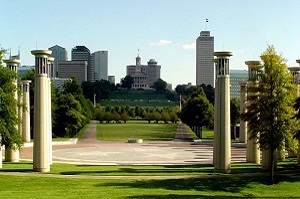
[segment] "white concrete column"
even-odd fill
[[[48,113],[50,120],[48,126],[49,124],[49,162],[51,166],[52,164],[52,102],[51,93],[52,95],[51,88],[51,72],[54,67],[53,65],[54,63],[54,58],[52,57],[48,57],[48,72],[49,70],[48,79],[48,97]]]
[[[19,91],[18,98],[18,102],[21,106],[18,107],[18,115],[20,123],[18,125],[18,129],[21,136],[22,136],[23,132],[22,126],[23,118],[23,83],[21,80],[19,83],[18,81],[18,86],[20,93]]]
[[[297,95],[299,98],[300,94],[300,66],[295,66],[297,67],[289,67],[288,69],[293,76],[293,82],[297,87]],[[297,141],[298,146],[297,155],[297,166],[300,166],[300,140]],[[295,61],[300,64],[300,59],[298,60]]]
[[[48,109],[49,105],[49,90],[48,92],[49,82],[47,73],[48,63],[48,57],[52,52],[49,50],[34,50],[30,52],[35,56],[35,94],[34,99],[35,97],[34,106],[34,136],[33,159],[33,167],[34,171],[41,172],[50,172],[49,151],[49,142],[50,144],[49,137],[50,139],[49,132],[49,125],[51,118],[49,117],[49,113]]]
[[[246,87],[247,82],[243,81],[244,82],[240,82],[240,113],[242,114],[246,112],[246,100],[247,96]],[[247,122],[242,120],[240,122],[240,129],[239,138],[239,142],[243,143],[247,143]]]
[[[250,97],[258,95],[257,91],[255,91],[255,87],[259,86],[258,85],[259,76],[261,65],[261,61],[257,61],[253,60],[255,61],[246,61],[245,63],[248,67],[248,74],[247,93],[247,97]],[[247,135],[246,154],[246,162],[260,164],[260,150],[258,140],[258,138],[254,138],[250,139],[251,136],[249,132],[249,127],[247,127]],[[247,106],[248,104],[252,102],[247,102]]]
[[[231,143],[230,120],[230,88],[229,65],[229,57],[234,54],[231,52],[216,52],[213,54],[217,57],[216,60],[216,77],[215,98],[214,133],[214,140],[213,157],[214,171],[221,173],[229,173],[231,170]]]
[[[29,85],[31,82],[31,80],[23,80],[23,101],[25,108],[23,112],[23,121],[22,135],[24,142],[29,142],[31,141],[30,132],[30,94],[29,90],[30,86]]]
[[[5,161],[10,162],[19,162],[19,150],[15,150],[10,148],[7,146],[5,146]],[[6,64],[9,69],[16,72],[17,74],[17,67],[20,62],[20,60],[15,59],[12,59],[8,60],[3,60]],[[18,94],[17,89],[14,94],[14,98],[18,101]],[[16,79],[14,83],[16,88],[18,88],[17,85],[17,81]],[[17,112],[18,114],[18,107],[16,107]],[[18,126],[15,127],[18,129]]]

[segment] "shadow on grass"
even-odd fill
[[[32,163],[33,162],[16,162],[18,163],[10,162],[5,162],[4,160],[3,164],[3,168],[1,169],[0,170],[2,172],[33,172]]]
[[[268,176],[230,176],[222,176],[202,177],[194,178],[174,179],[152,180],[144,180],[128,182],[112,182],[104,184],[104,186],[110,186],[131,188],[140,189],[162,189],[174,191],[189,191],[193,190],[198,191],[208,192],[208,194],[211,192],[239,193],[247,188],[251,189],[253,184],[260,184],[265,185],[268,180]],[[285,181],[288,182],[294,182],[299,180],[300,178],[291,177],[287,176],[277,176],[276,178],[281,182]],[[131,198],[155,198],[155,191],[154,195],[135,196]],[[252,194],[246,194],[245,197],[252,197]],[[157,198],[161,198],[163,196],[157,195]],[[103,186],[103,184],[99,184],[95,186]],[[208,198],[213,198],[211,197],[205,196]],[[186,197],[190,197],[188,194]],[[177,198],[182,198],[181,196]],[[269,198],[268,196],[264,198]],[[220,198],[224,198],[223,196]]]
[[[255,196],[255,197],[251,195],[239,196],[216,196],[198,195],[185,195],[187,194],[181,195],[170,194],[166,195],[148,195],[132,196],[127,198],[134,199],[138,199],[143,198],[148,199],[146,198],[157,199],[171,199],[169,198],[176,199],[180,199],[191,198],[196,199],[194,198],[209,199],[227,199],[244,198],[250,198],[263,199],[276,198],[278,199],[278,197],[259,197]],[[298,197],[279,197],[282,198],[300,198]]]
[[[206,165],[178,165],[154,166],[130,166],[132,165],[124,166],[118,166],[115,170],[111,170],[112,166],[101,166],[101,170],[89,170],[89,167],[94,167],[96,166],[86,165],[78,165],[76,166],[82,168],[81,170],[65,171],[59,173],[62,175],[114,175],[135,176],[139,176],[143,175],[148,176],[159,176],[182,175],[195,175],[211,173],[213,172],[213,169],[212,165],[208,164]],[[106,167],[111,169],[105,170]]]

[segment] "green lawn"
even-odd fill
[[[29,176],[23,174],[32,173],[32,163],[22,163],[3,163],[3,169],[5,174],[9,174],[13,171],[19,171],[22,176],[9,176],[0,174],[1,179],[0,194],[1,198],[250,198],[300,198],[300,180],[299,171],[293,169],[290,173],[298,172],[291,176],[285,175],[276,176],[277,184],[272,186],[267,185],[268,177],[267,173],[259,173],[259,166],[245,163],[233,164],[233,173],[245,172],[249,175],[214,175],[212,165],[196,166],[101,166],[74,165],[62,164],[52,164],[51,171],[52,174],[61,174],[57,177],[50,174],[44,174]],[[150,179],[146,176],[158,176],[156,175],[170,177],[168,178]],[[183,178],[170,179],[171,176],[182,176]],[[82,178],[73,178],[69,176],[78,176]],[[283,166],[291,165],[291,163],[285,163]],[[90,179],[95,176],[99,176],[98,178]],[[135,178],[133,176],[145,176]],[[111,176],[106,179],[105,176]]]
[[[97,140],[123,141],[127,141],[129,137],[130,138],[137,138],[145,140],[159,141],[157,140],[163,141],[174,140],[178,124],[170,124],[172,123],[167,124],[161,123],[157,124],[151,123],[149,125],[147,121],[129,121],[126,123],[108,123],[110,124],[104,123],[102,124],[98,123],[96,129],[97,127]]]

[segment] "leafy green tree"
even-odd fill
[[[168,123],[168,120],[169,122],[171,118],[170,117],[170,116],[168,112],[162,112],[161,115],[161,120],[165,122],[163,123]]]
[[[71,80],[72,81],[68,81],[64,83],[63,88],[65,93],[69,93],[73,95],[73,96],[82,95],[83,93],[81,86],[76,79],[77,78],[72,77]]]
[[[97,108],[96,106],[95,113],[95,119],[99,121],[100,123],[104,123],[103,122],[105,119],[105,112],[99,105]]]
[[[178,114],[177,116],[176,112],[172,111],[169,113],[170,119],[170,120],[172,123],[176,123],[178,120]]]
[[[183,105],[182,111],[181,112],[180,117],[183,123],[187,124],[189,126],[193,129],[198,129],[196,130],[196,134],[200,139],[202,136],[202,127],[205,126],[211,128],[212,128],[213,124],[214,116],[214,110],[212,104],[208,101],[204,92],[201,86],[196,86],[198,87],[194,87],[193,91],[190,95],[186,102]]]
[[[250,137],[250,139],[258,139],[261,148],[270,150],[271,154],[270,184],[274,184],[275,155],[277,151],[282,149],[285,141],[287,141],[291,134],[299,129],[299,122],[293,117],[296,113],[293,107],[296,97],[296,86],[292,84],[292,78],[291,74],[287,72],[286,60],[280,55],[278,55],[273,46],[268,46],[265,52],[260,56],[263,64],[264,73],[261,74],[260,81],[257,82],[258,85],[254,87],[250,87],[247,89],[258,92],[256,96],[248,96],[247,99],[249,102],[247,108],[247,112],[241,117],[246,121],[248,121]]]
[[[166,91],[167,83],[168,82],[166,82],[160,78],[158,80],[154,82],[152,87],[157,91],[155,92],[162,93]]]
[[[230,114],[231,130],[231,138],[235,140],[237,136],[236,135],[236,126],[240,121],[240,100],[238,98],[234,98],[230,100]]]
[[[129,115],[125,112],[121,114],[121,121],[122,119],[125,124],[130,118]]]
[[[211,85],[207,85],[203,84],[201,86],[203,89],[205,93],[207,98],[211,104],[214,104],[214,89]]]
[[[61,137],[65,136],[68,131],[71,138],[76,132],[76,131],[83,127],[85,123],[85,116],[82,114],[81,107],[80,103],[75,98],[72,94],[68,93],[69,94],[61,94],[59,98],[58,99],[58,106],[56,116],[57,114],[57,120],[62,122],[57,123],[55,134]]]
[[[18,130],[17,127],[20,121],[17,114],[17,110],[18,102],[15,98],[13,93],[18,89],[14,83],[17,78],[17,74],[13,71],[12,71],[7,68],[3,67],[2,62],[3,55],[5,51],[2,49],[0,49],[0,133],[1,137],[0,141],[1,145],[0,147],[4,145],[8,148],[15,149],[20,149],[23,143],[22,139]]]
[[[134,82],[133,78],[130,76],[124,76],[126,77],[122,79],[121,82],[121,87],[123,88],[127,88],[125,89],[130,90],[131,89]]]

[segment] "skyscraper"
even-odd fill
[[[83,46],[77,46],[73,48],[71,54],[71,60],[74,61],[86,61],[87,63],[87,81],[93,81],[94,79],[94,68],[91,67],[90,60],[90,51],[87,47]]]
[[[49,48],[52,52],[51,56],[55,58],[54,59],[53,68],[49,70],[51,71],[49,72],[51,72],[50,77],[56,77],[58,76],[58,72],[59,68],[58,70],[59,62],[62,61],[66,61],[68,60],[67,56],[67,52],[65,48],[64,48],[60,46],[56,45],[54,46]]]
[[[214,54],[214,37],[210,36],[210,31],[201,31],[199,36],[196,41],[196,85],[202,85],[200,84],[210,85],[214,87],[215,78],[214,73],[214,63],[213,61],[214,57],[213,52]]]
[[[93,80],[90,81],[100,81],[101,79],[106,80],[108,80],[108,51],[98,51],[93,53],[92,52],[90,61],[91,63],[91,68],[95,69],[94,70]]]

